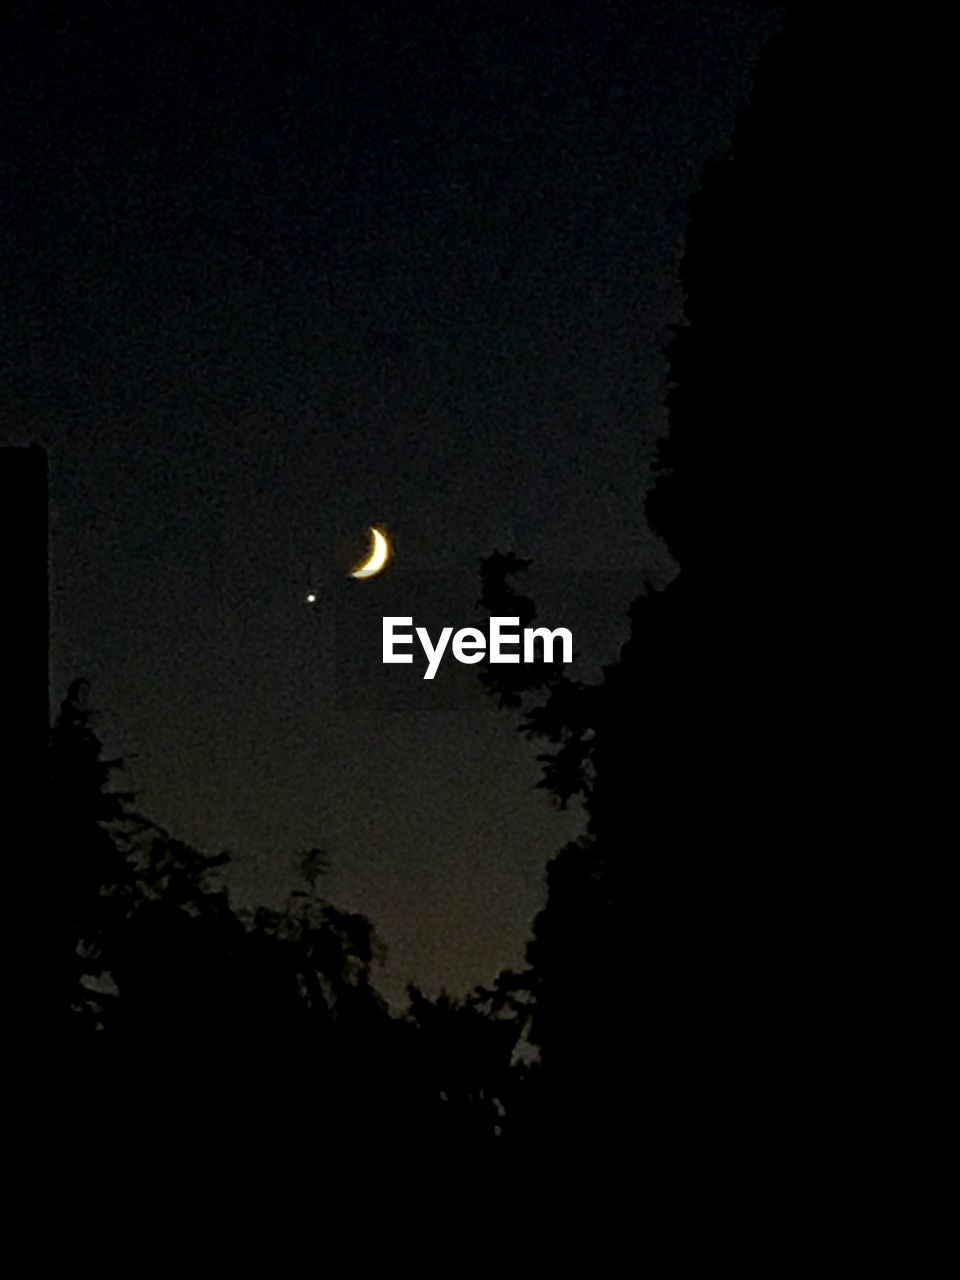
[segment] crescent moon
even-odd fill
[[[372,549],[367,561],[353,571],[350,576],[355,579],[367,579],[379,573],[385,566],[389,557],[389,545],[385,535],[378,528],[372,527],[373,543]]]

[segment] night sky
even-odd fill
[[[583,825],[537,790],[536,750],[484,693],[474,671],[445,660],[434,683],[380,661],[380,616],[405,613],[432,630],[477,622],[478,562],[499,547],[535,562],[521,586],[538,600],[542,622],[572,629],[578,655],[570,674],[593,678],[626,636],[626,609],[645,577],[663,583],[674,567],[643,521],[643,496],[664,415],[665,343],[683,313],[677,270],[689,200],[707,162],[725,149],[774,14],[731,3],[272,3],[268,4],[7,6],[1,24],[3,201],[0,444],[43,443],[51,454],[52,700],[78,675],[88,676],[107,753],[124,755],[140,809],[181,839],[236,855],[228,880],[237,902],[278,901],[293,884],[297,851],[320,844],[333,858],[325,892],[340,906],[369,914],[389,950],[381,988],[396,999],[408,980],[458,993],[521,960],[531,918],[543,901],[545,860]],[[370,524],[390,531],[397,556],[382,577],[364,585],[345,576],[366,553]]]

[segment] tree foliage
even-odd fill
[[[784,892],[812,836],[808,816],[818,812],[802,743],[820,690],[796,664],[816,617],[797,606],[809,523],[802,496],[813,487],[802,461],[812,425],[830,393],[815,366],[830,285],[832,223],[830,114],[839,63],[823,40],[823,17],[810,13],[773,40],[758,68],[753,101],[738,123],[731,152],[709,168],[693,206],[682,264],[687,314],[670,345],[669,434],[660,446],[657,481],[647,500],[647,515],[680,564],[679,575],[662,592],[645,587],[630,609],[630,632],[618,658],[593,687],[531,674],[485,672],[486,686],[502,705],[520,712],[520,731],[547,744],[542,783],[562,803],[582,797],[587,831],[549,863],[546,906],[535,921],[526,972],[513,978],[513,990],[531,995],[529,1034],[541,1053],[539,1140],[562,1125],[588,1143],[629,1117],[641,1098],[675,1116],[673,1134],[705,1153],[743,1098],[755,1056],[786,1033],[781,1004],[797,979],[798,920],[786,911]],[[508,577],[527,566],[513,554],[498,553],[483,566],[484,603],[516,602]]]

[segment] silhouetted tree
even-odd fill
[[[102,1009],[102,999],[86,979],[100,979],[105,969],[104,940],[118,915],[123,913],[134,890],[134,874],[118,844],[117,833],[135,821],[129,809],[131,793],[110,789],[111,776],[122,767],[120,760],[103,760],[102,745],[92,728],[87,683],[78,679],[70,685],[50,735],[46,828],[50,866],[48,898],[43,905],[43,928],[37,933],[38,953],[33,962],[46,976],[48,1031],[76,1032],[94,1029]]]
[[[301,880],[281,907],[234,911],[220,878],[229,854],[206,855],[133,812],[133,795],[108,788],[119,761],[106,761],[93,728],[84,683],[72,685],[51,738],[52,848],[70,874],[61,873],[47,940],[55,965],[60,1033],[87,1029],[84,1047],[65,1059],[51,1043],[49,1119],[83,1151],[106,1145],[134,1146],[145,1132],[130,1116],[148,1117],[155,1139],[175,1150],[185,1133],[204,1134],[208,1152],[223,1160],[241,1149],[268,1158],[304,1142],[361,1144],[391,1140],[438,1152],[490,1152],[500,1140],[516,1078],[511,1062],[521,1025],[494,993],[478,993],[464,1001],[428,997],[411,987],[408,1009],[394,1017],[372,983],[373,964],[383,961],[383,948],[367,919],[332,905],[320,891],[329,860],[322,849],[310,848],[298,858]]]
[[[495,668],[486,681],[505,706],[525,706],[520,729],[555,746],[544,758],[544,783],[562,803],[578,793],[584,801],[588,830],[549,864],[548,898],[527,953],[531,971],[515,981],[535,996],[529,1036],[541,1051],[541,1141],[562,1129],[597,1147],[643,1106],[649,1139],[673,1169],[707,1168],[748,1141],[746,1117],[767,1106],[770,1127],[789,1123],[782,1075],[758,1076],[758,1065],[787,1052],[790,1016],[801,1009],[804,934],[790,894],[815,843],[829,789],[815,762],[813,707],[825,708],[826,670],[818,611],[803,604],[814,475],[800,466],[814,423],[828,410],[831,372],[816,367],[834,268],[835,206],[830,193],[837,149],[830,131],[841,62],[825,33],[823,14],[793,19],[760,60],[752,103],[739,120],[730,154],[709,169],[692,211],[683,265],[687,320],[670,345],[670,429],[647,512],[679,561],[680,573],[664,591],[646,590],[631,607],[629,639],[593,689],[534,678],[498,691]],[[500,554],[486,566],[485,597],[497,599],[497,581],[524,563]],[[847,429],[838,413],[841,402],[829,413],[839,439]]]
[[[72,684],[50,737],[49,848],[54,870],[36,963],[44,976],[48,1002],[49,1069],[56,1075],[66,1071],[60,1123],[75,1124],[95,1115],[104,1135],[122,1133],[129,1108],[145,1108],[176,1123],[203,1110],[208,1128],[229,1113],[265,1120],[266,1099],[315,1095],[315,1110],[328,1116],[356,1115],[358,1064],[382,1051],[388,1013],[372,985],[371,968],[380,946],[365,918],[339,910],[320,896],[317,883],[328,863],[323,851],[312,849],[300,858],[304,887],[293,890],[282,909],[235,912],[218,878],[230,855],[202,853],[133,812],[133,794],[110,789],[110,778],[122,762],[103,758],[102,746],[92,727],[85,682]],[[59,1041],[83,1033],[85,1046],[63,1060]],[[222,1110],[208,1113],[208,1094]]]
[[[408,987],[408,1006],[403,1021],[404,1035],[398,1039],[398,1060],[403,1062],[410,1094],[405,1103],[416,1110],[420,1137],[451,1154],[479,1154],[491,1150],[502,1135],[514,1087],[512,1060],[518,1034],[514,1021],[493,1016],[482,994],[458,1001],[445,994],[430,1001],[414,984]]]

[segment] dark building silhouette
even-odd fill
[[[2,698],[4,775],[10,797],[39,800],[38,790],[43,776],[49,718],[49,669],[48,650],[49,610],[47,453],[41,447],[0,447],[0,541],[3,569],[2,626],[6,667]]]

